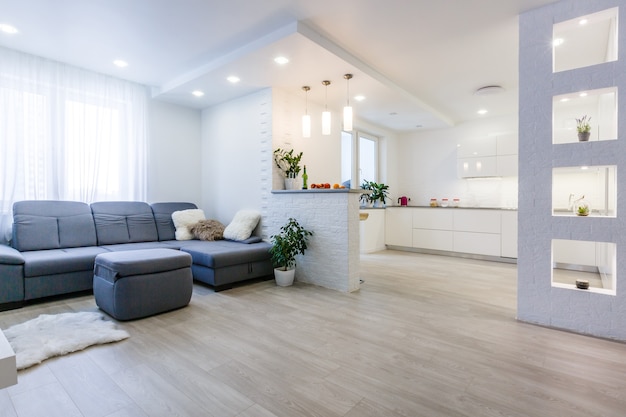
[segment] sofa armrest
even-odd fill
[[[24,257],[22,255],[19,251],[9,246],[5,245],[0,245],[0,264],[21,265],[25,263]]]

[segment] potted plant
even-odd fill
[[[370,182],[372,193],[369,198],[374,202],[374,207],[384,207],[388,196],[388,190],[389,186],[382,183]]]
[[[299,254],[304,254],[307,247],[308,239],[313,233],[307,230],[303,227],[293,218],[289,218],[287,223],[281,227],[278,234],[271,236],[272,247],[270,249],[271,259],[275,268],[274,272],[277,285],[282,286],[288,286],[293,284],[295,273],[296,261],[295,257]]]
[[[273,152],[274,161],[281,174],[285,179],[285,189],[290,190],[299,189],[297,178],[300,171],[301,170],[300,163],[303,153],[295,154],[293,149],[289,150],[289,151],[279,148]]]
[[[578,137],[579,141],[588,141],[590,136],[590,131],[591,127],[589,123],[591,118],[586,115],[580,118],[576,118],[577,126]]]
[[[371,200],[371,193],[364,193],[359,196],[361,197],[360,198],[361,206],[364,207],[373,202],[373,200]],[[372,189],[371,182],[367,180],[363,180],[363,182],[360,187],[361,189],[371,191]]]

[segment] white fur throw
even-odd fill
[[[261,215],[258,211],[252,210],[239,210],[236,214],[232,221],[225,229],[223,235],[225,239],[236,240],[244,240],[249,238],[261,219]]]
[[[175,234],[176,240],[191,240],[195,238],[189,229],[200,220],[205,220],[205,215],[202,209],[189,209],[187,210],[176,211],[172,213],[172,219],[176,229]]]

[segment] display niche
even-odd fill
[[[616,295],[616,243],[606,242],[552,239],[552,287],[588,291],[610,295]]]
[[[590,166],[553,168],[552,185],[552,206],[553,216],[574,216],[583,219],[587,217],[616,217],[617,213],[616,200],[617,191],[616,182],[616,165],[608,166]],[[584,207],[589,209],[585,212]]]
[[[606,10],[558,23],[553,25],[553,71],[557,72],[585,67],[617,60],[618,18],[618,8],[612,8]]]
[[[586,141],[617,140],[617,108],[618,87],[611,87],[599,89],[569,93],[553,97],[553,144],[559,144],[577,142],[581,142],[577,128],[577,119],[581,119],[586,116],[586,120],[590,127],[590,134]]]

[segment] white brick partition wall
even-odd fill
[[[304,256],[298,255],[295,280],[345,292],[351,292],[359,289],[359,198],[361,193],[357,190],[340,190],[316,191],[312,190],[291,192],[287,191],[276,191],[271,194],[271,203],[268,208],[266,221],[270,235],[278,232],[280,227],[292,216],[304,227],[314,233],[309,240],[309,246]]]
[[[554,4],[522,14],[520,21],[519,181],[518,300],[518,316],[520,320],[602,337],[626,340],[626,195],[623,191],[626,184],[626,112],[623,107],[626,102],[626,2],[618,0],[564,0]],[[608,9],[619,6],[618,61],[554,73],[552,69],[552,50],[553,24]],[[583,143],[552,144],[552,105],[554,96],[607,87],[618,87],[618,139]],[[617,165],[617,218],[552,216],[552,168],[585,165]],[[551,282],[552,266],[551,239],[563,239],[615,243],[617,250],[616,295],[553,286]]]

